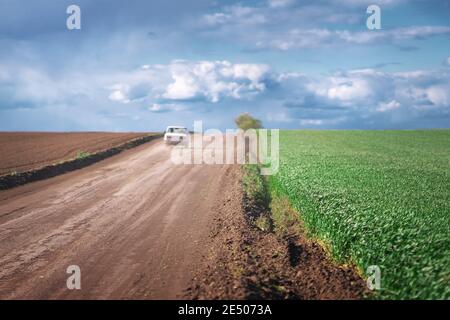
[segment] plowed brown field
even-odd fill
[[[92,153],[117,146],[133,139],[147,135],[144,133],[114,133],[92,132],[68,133],[17,132],[0,132],[0,175],[25,171],[60,162],[66,160],[75,158],[80,151]]]

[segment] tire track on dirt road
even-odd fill
[[[215,216],[220,214],[217,209],[225,189],[232,186],[226,180],[235,167],[214,165],[173,165],[170,159],[170,148],[158,140],[138,147],[84,169],[47,180],[0,192],[0,299],[57,299],[74,298],[93,299],[116,298],[159,299],[176,298],[182,293],[200,262],[207,246],[209,230]],[[80,265],[82,290],[68,290],[66,286],[67,275],[66,268],[70,265]]]

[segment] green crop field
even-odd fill
[[[381,269],[381,288],[376,297],[400,299],[411,298],[437,299],[450,297],[450,130],[423,130],[419,131],[280,131],[280,171],[269,179],[270,190],[286,195],[295,209],[299,212],[311,236],[319,239],[329,246],[334,257],[338,262],[355,264],[363,274],[369,265],[378,265]]]

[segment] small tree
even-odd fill
[[[238,128],[243,130],[254,129],[258,129],[262,128],[262,123],[260,120],[253,117],[248,113],[241,113],[235,120],[235,122]]]

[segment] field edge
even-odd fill
[[[255,166],[245,165],[239,167],[233,198],[241,198],[240,203],[232,210],[225,210],[223,215],[216,217],[216,223],[210,236],[211,240],[210,253],[205,256],[204,266],[198,271],[191,284],[186,290],[185,299],[267,299],[271,300],[286,299],[310,299],[317,300],[340,299],[351,300],[364,298],[367,294],[366,283],[354,270],[345,266],[338,266],[328,258],[320,246],[299,234],[277,232],[277,222],[272,218],[270,197],[263,178],[259,173],[259,168]],[[231,197],[227,194],[224,201],[224,208],[230,204],[226,198]]]
[[[40,168],[25,171],[18,173],[12,173],[0,176],[0,190],[6,190],[10,189],[33,182],[47,179],[66,173],[83,168],[113,156],[127,150],[162,137],[162,134],[158,133],[150,133],[145,136],[133,139],[117,146],[92,153],[86,153],[81,156],[54,164],[44,166]]]

